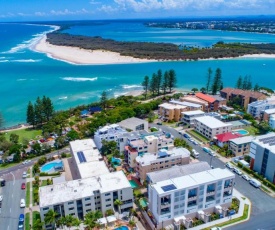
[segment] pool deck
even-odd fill
[[[132,180],[136,182],[138,186],[139,187],[143,186],[142,185],[137,178],[131,175],[128,175],[127,178],[129,181]]]

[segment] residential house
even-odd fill
[[[232,154],[236,156],[242,156],[249,153],[250,151],[250,145],[252,141],[255,138],[252,136],[242,136],[244,137],[240,137],[232,139],[229,142],[228,149],[231,150]]]
[[[215,140],[217,145],[222,148],[224,145],[228,145],[230,140],[240,137],[241,135],[237,133],[236,134],[231,132],[226,132],[228,133],[224,133],[216,135],[217,136],[213,139]]]

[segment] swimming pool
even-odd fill
[[[247,135],[250,133],[248,131],[243,129],[238,129],[240,130],[234,130],[234,132],[240,133],[238,134],[245,136],[243,135]]]
[[[130,229],[126,226],[122,226],[120,227],[114,229],[116,230],[128,230]]]
[[[111,162],[116,166],[120,166],[121,164],[121,159],[113,157],[112,156]]]
[[[133,180],[129,180],[130,183],[132,188],[138,188],[140,186]]]
[[[61,160],[58,160],[54,161],[44,164],[40,169],[41,172],[49,173],[58,171],[63,170],[63,162]]]
[[[144,208],[148,206],[148,203],[146,199],[145,198],[141,198],[139,201],[140,205]]]

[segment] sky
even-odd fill
[[[42,21],[65,20],[85,20],[108,19],[162,18],[185,17],[226,16],[255,15],[275,15],[275,0],[0,0],[0,21],[6,22],[9,21]]]

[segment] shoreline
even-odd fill
[[[34,51],[47,54],[48,57],[58,60],[66,62],[71,64],[82,65],[95,65],[118,64],[122,64],[141,63],[154,62],[158,62],[157,60],[141,59],[128,56],[123,56],[118,53],[109,51],[101,50],[87,50],[75,47],[62,46],[58,46],[50,44],[51,43],[46,42],[46,35],[44,35],[32,48]]]

